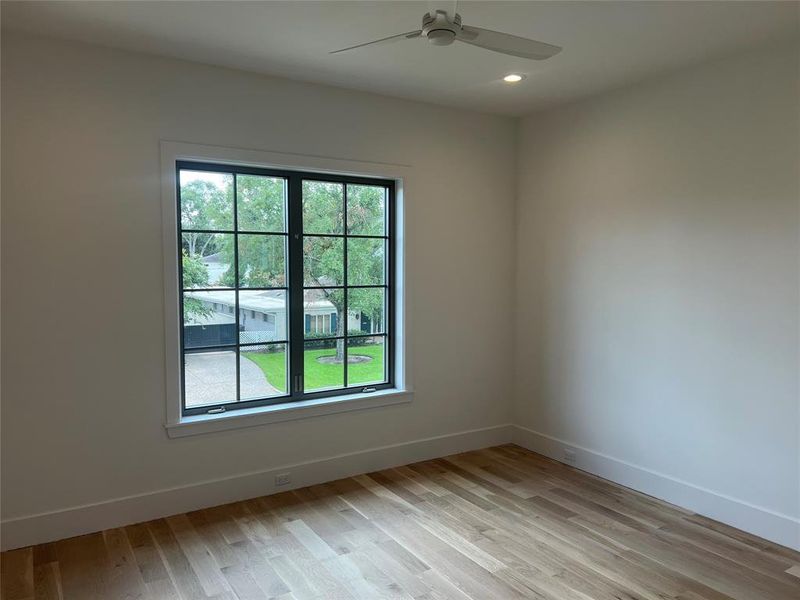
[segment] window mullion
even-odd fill
[[[235,304],[234,308],[235,324],[235,334],[236,386],[236,402],[241,401],[241,379],[240,375],[241,361],[241,353],[239,345],[241,336],[240,334],[239,279],[238,218],[238,190],[237,175],[234,171],[233,176],[233,211],[234,233],[233,237],[234,247],[234,272]]]
[[[300,399],[303,394],[303,379],[304,367],[303,356],[304,349],[303,266],[302,201],[302,180],[300,176],[294,174],[287,177],[289,202],[288,211],[289,279],[289,341],[289,388],[292,399]]]
[[[386,189],[385,231],[387,238],[385,245],[387,255],[385,265],[386,270],[384,278],[384,319],[383,330],[385,334],[384,340],[385,366],[386,381],[393,385],[395,381],[395,323],[396,265],[396,207],[395,188],[393,185]]]
[[[348,287],[348,225],[347,206],[348,204],[347,191],[348,186],[345,182],[342,186],[343,190],[343,258],[344,262],[343,269],[343,304],[344,308],[342,316],[340,315],[343,324],[342,328],[344,337],[342,342],[343,346],[343,387],[348,388],[348,320],[349,310]]]

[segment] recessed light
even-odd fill
[[[524,79],[524,76],[519,74],[512,74],[514,73],[506,75],[503,79],[504,81],[508,83],[516,83]]]

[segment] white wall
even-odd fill
[[[709,492],[707,512],[723,516],[722,503],[733,501],[740,511],[762,510],[763,516],[727,517],[743,528],[759,529],[750,521],[776,515],[789,530],[780,540],[800,547],[797,519],[800,515],[800,402],[798,394],[798,173],[800,137],[797,46],[755,51],[531,116],[522,121],[519,152],[517,226],[517,383],[514,422],[527,428],[531,444],[559,453],[560,441],[586,448],[585,461],[635,469],[627,480],[631,486],[655,473],[673,481],[675,494]]]
[[[3,327],[2,516],[8,519],[269,469],[277,466],[434,436],[509,423],[511,383],[508,373],[513,299],[513,230],[515,124],[513,120],[125,52],[3,33],[2,57],[2,252]],[[409,404],[179,439],[168,439],[164,429],[165,393],[159,143],[160,139],[413,165],[413,193],[407,194],[407,267],[413,314],[411,333],[415,396]]]

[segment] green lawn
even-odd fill
[[[305,363],[305,390],[310,391],[316,389],[332,387],[341,387],[343,383],[343,364],[324,364],[317,361],[318,357],[335,355],[335,348],[327,349],[307,350],[304,357]],[[348,365],[348,377],[350,385],[380,382],[384,381],[384,351],[383,344],[350,347],[351,354],[370,356],[373,360],[363,363]],[[258,365],[265,374],[270,384],[282,392],[286,392],[286,366],[285,353],[263,353],[251,352],[242,354]]]

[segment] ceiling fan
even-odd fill
[[[477,27],[462,25],[461,16],[457,13],[451,18],[448,12],[443,10],[436,10],[432,13],[427,13],[423,16],[421,29],[387,37],[330,52],[331,55],[360,48],[408,39],[425,38],[434,45],[445,46],[458,41],[508,55],[537,60],[543,60],[551,57],[562,51],[561,47],[513,35]]]

